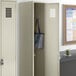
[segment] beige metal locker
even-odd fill
[[[19,31],[20,29],[19,35],[20,33],[20,40],[19,38],[20,43],[19,48],[20,46],[20,63],[19,61],[20,65],[19,65],[20,67],[20,76],[59,76],[59,51],[58,53],[59,49],[58,45],[59,39],[58,40],[59,36],[58,34],[59,22],[59,4],[57,3],[40,3],[30,2],[26,2],[24,3],[20,3],[19,6],[19,25],[20,27]],[[39,18],[41,22],[40,24],[41,32],[45,33],[44,34],[44,47],[43,49],[35,50],[34,45],[34,28],[35,24],[34,23],[36,18]],[[36,56],[34,56],[34,51],[36,52]]]
[[[16,76],[16,2],[0,2],[0,76]]]

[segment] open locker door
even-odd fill
[[[34,25],[33,27],[34,23],[34,6],[33,2],[23,2],[25,3],[20,3],[19,6],[19,17],[20,21],[19,19],[20,31],[19,29],[20,33],[19,31],[20,37],[19,41],[20,40],[19,44],[20,43],[19,47],[20,51],[19,49],[20,53],[20,59],[19,57],[20,61],[19,59],[20,63],[19,61],[20,66],[19,64],[20,68],[20,76],[34,76]]]

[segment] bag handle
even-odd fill
[[[39,22],[40,24],[40,22],[38,18],[36,20],[35,26],[36,25],[35,29],[35,33],[37,33],[37,29],[39,34],[41,33],[40,28],[39,24],[40,26]]]

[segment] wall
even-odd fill
[[[60,12],[59,10],[60,14],[59,18],[60,17],[59,23],[60,21],[59,30],[59,49],[60,51],[64,51],[66,49],[76,49],[76,45],[69,45],[63,46],[62,43],[62,4],[72,5],[76,5],[76,0],[66,0],[68,1],[64,0],[61,0],[60,3]]]
[[[60,3],[63,4],[76,4],[76,0],[60,0]]]

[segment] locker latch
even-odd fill
[[[1,58],[0,64],[3,65],[4,64],[4,60],[2,59]]]

